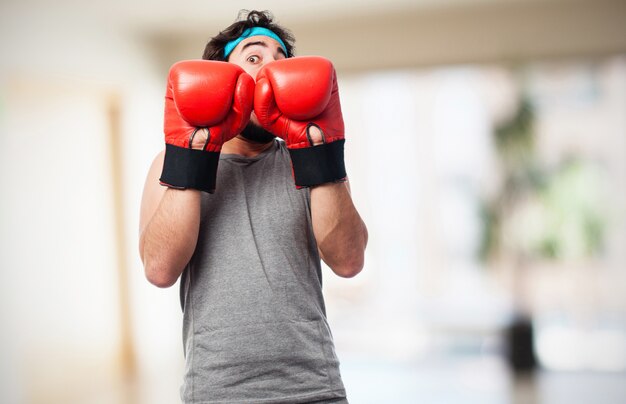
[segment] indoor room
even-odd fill
[[[24,0],[3,0],[0,4],[0,225],[0,326],[0,402],[10,404],[179,404],[186,367],[183,334],[182,284],[159,288],[147,280],[140,252],[140,211],[147,175],[156,155],[164,149],[164,105],[170,67],[180,60],[201,59],[206,43],[249,10],[266,10],[295,36],[295,58],[318,55],[333,62],[345,129],[345,166],[352,200],[368,230],[362,270],[356,276],[342,277],[322,261],[320,288],[347,399],[352,404],[592,404],[626,403],[626,3],[622,0],[363,0],[296,2],[282,0],[221,2]],[[281,213],[278,205],[262,214]],[[294,188],[301,195],[314,190]]]

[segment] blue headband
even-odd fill
[[[256,26],[258,27],[249,28],[244,31],[241,36],[234,40],[228,42],[224,48],[224,57],[226,58],[241,41],[250,37],[260,35],[269,37],[277,41],[280,45],[285,53],[285,56],[289,56],[285,45],[278,35],[277,35],[272,31],[266,28]]]

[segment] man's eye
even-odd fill
[[[251,56],[247,58],[247,61],[251,63],[257,63],[259,61],[259,57],[257,56]]]

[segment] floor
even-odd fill
[[[379,362],[350,358],[342,361],[342,372],[349,399],[351,404],[379,404],[383,403],[404,404],[424,403],[433,404],[596,404],[626,404],[626,373],[556,372],[541,370],[533,377],[522,377],[515,380],[502,360],[497,357],[482,357],[480,358],[459,358],[434,360],[417,364],[406,363],[402,364]]]

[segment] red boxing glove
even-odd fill
[[[223,143],[238,135],[248,123],[252,109],[254,90],[254,80],[240,67],[232,63],[201,60],[190,60],[176,63],[170,69],[165,100],[165,113],[164,126],[166,149],[163,169],[160,181],[162,185],[181,189],[192,188],[212,193],[214,191],[219,157]],[[203,127],[208,129],[208,138],[203,142],[193,142],[196,135],[201,136]]]
[[[312,56],[283,59],[269,63],[262,68],[257,75],[254,100],[254,111],[263,128],[284,139],[290,152],[295,182],[298,187],[312,186],[330,182],[345,180],[346,176],[344,161],[344,125],[342,116],[335,70],[331,62],[325,58]],[[314,146],[309,131],[314,125],[322,132],[323,144]]]

